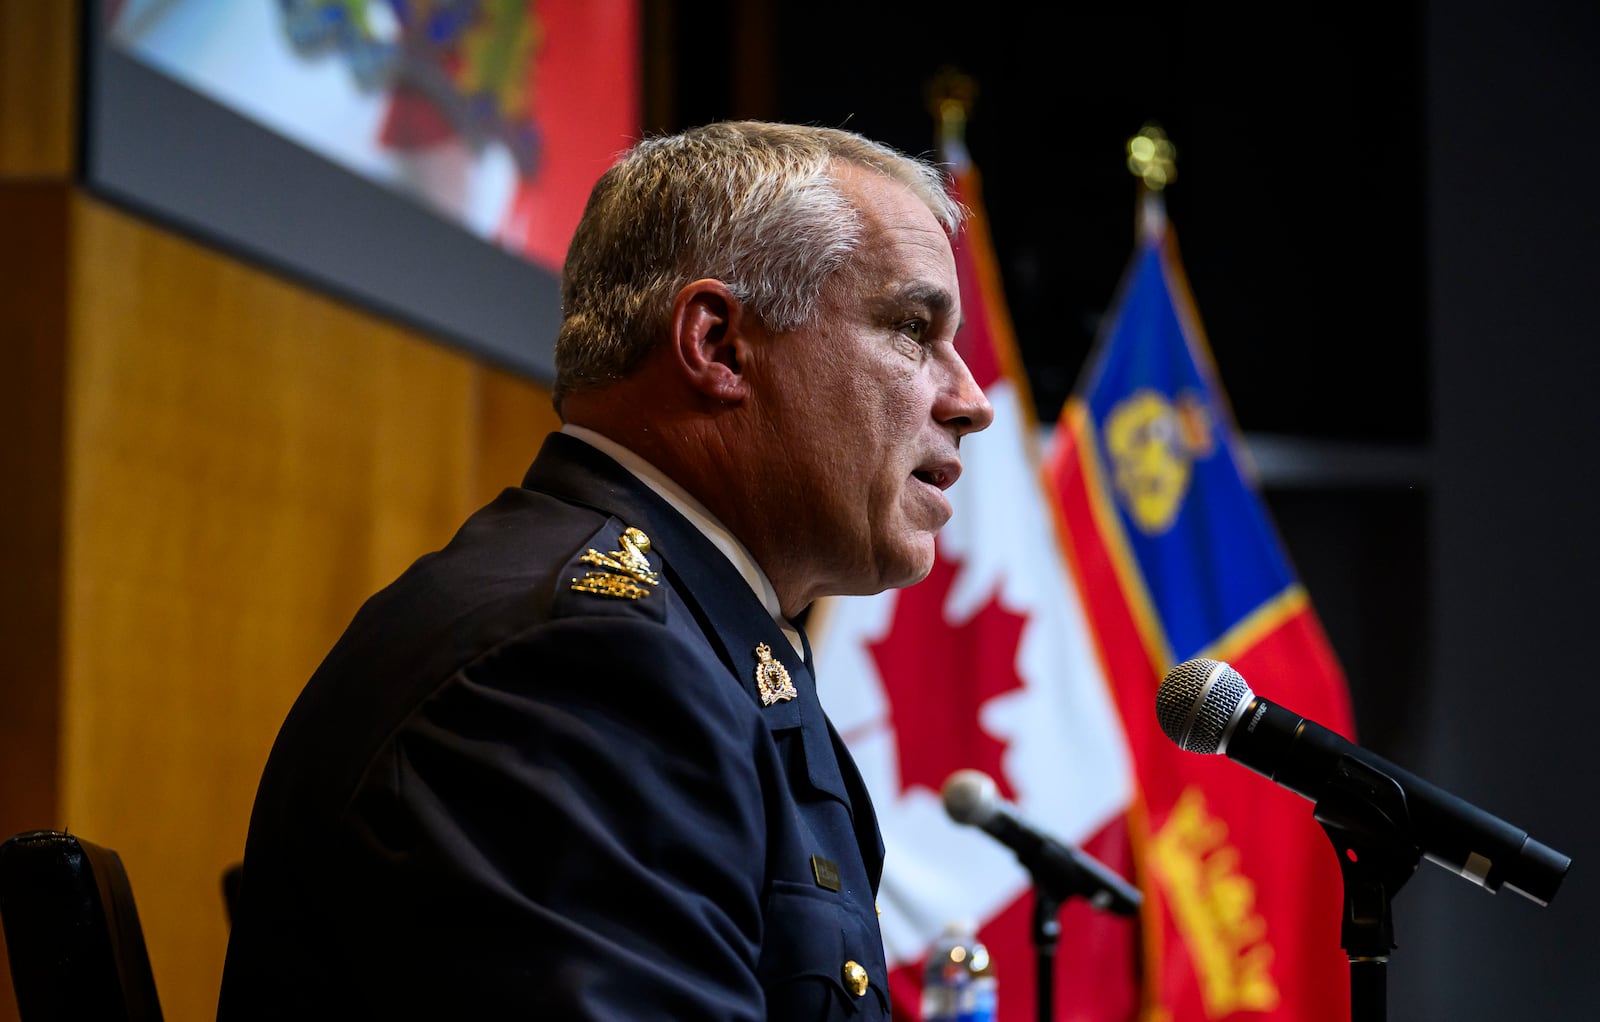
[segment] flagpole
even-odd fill
[[[977,82],[971,76],[952,67],[947,67],[940,70],[925,86],[925,95],[929,111],[936,121],[938,142],[941,156],[954,170],[965,170],[971,163],[965,140],[965,128],[978,92]]]
[[[965,131],[978,91],[976,80],[959,70],[947,67],[941,70],[926,86],[928,108],[936,120],[940,154],[950,166],[952,174],[961,175],[970,169],[971,161],[965,139]],[[1032,942],[1034,950],[1036,1019],[1040,1022],[1050,1022],[1054,1018],[1056,954],[1060,936],[1059,910],[1070,895],[1090,896],[1090,889],[1062,891],[1047,883],[1030,867],[1033,899],[1032,914]]]

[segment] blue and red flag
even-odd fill
[[[1131,838],[1145,900],[1142,915],[1144,962],[1142,1019],[1176,1022],[1229,1019],[1345,1022],[1350,1010],[1348,960],[1340,945],[1342,881],[1335,852],[1305,800],[1221,757],[1183,752],[1158,729],[1156,694],[1168,669],[1195,656],[1231,662],[1257,692],[1353,739],[1353,721],[1345,677],[1269,515],[1210,352],[1158,193],[1145,193],[1139,241],[1102,335],[1058,424],[1045,465],[1064,540],[1106,668],[1135,768],[1136,791]]]

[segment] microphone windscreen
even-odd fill
[[[947,814],[956,822],[981,827],[996,812],[997,788],[992,778],[980,771],[972,769],[962,769],[951,774],[943,786],[942,797]]]
[[[1215,754],[1223,747],[1234,712],[1254,695],[1248,685],[1230,665],[1210,659],[1196,658],[1176,665],[1166,675],[1157,694],[1157,714],[1160,727],[1170,740],[1187,751],[1203,754]]]

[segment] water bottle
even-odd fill
[[[996,982],[987,948],[976,938],[976,928],[967,921],[949,923],[931,946],[925,966],[921,1000],[921,1022],[993,1022],[997,1019],[996,1002]]]

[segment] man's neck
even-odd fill
[[[715,546],[723,553],[755,593],[798,652],[804,655],[804,644],[798,630],[783,614],[779,597],[772,583],[748,549],[709,509],[662,470],[627,446],[593,429],[568,423],[563,425],[561,432],[588,443],[615,460],[692,523]]]

